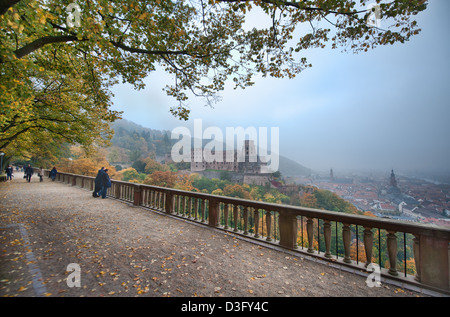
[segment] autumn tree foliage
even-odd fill
[[[150,158],[147,158],[143,160],[145,163],[145,167],[144,169],[145,173],[150,174],[151,174],[156,171],[168,171],[169,169],[169,167],[165,165],[161,164],[155,160]]]
[[[88,152],[80,146],[72,146],[70,150],[70,158],[60,158],[56,165],[58,171],[62,172],[71,173],[95,177],[101,167],[105,167],[109,170],[108,173],[111,177],[115,177],[116,171],[114,167],[110,165],[106,158],[106,152],[103,148],[99,148],[92,150]]]
[[[167,171],[156,171],[151,174],[148,175],[145,179],[143,183],[148,185],[152,185],[161,187],[165,187],[174,188],[177,182],[177,175],[175,172]]]
[[[355,214],[363,214],[356,207],[347,201],[343,199],[336,194],[330,191],[324,190],[309,186],[302,186],[302,190],[299,201],[300,206],[318,209],[329,210],[341,212],[345,212]]]
[[[327,46],[357,52],[365,51],[378,46],[405,42],[420,31],[413,16],[426,9],[425,0],[384,1],[379,3],[383,28],[374,27],[366,22],[375,9],[367,7],[372,0],[349,1],[327,0],[290,1],[278,0],[208,0],[180,1],[129,0],[115,1],[100,0],[78,1],[74,7],[70,1],[52,0],[4,0],[0,4],[0,150],[8,152],[19,151],[31,146],[55,140],[88,146],[103,143],[112,135],[108,123],[120,117],[120,113],[111,110],[111,87],[121,82],[129,83],[137,89],[145,88],[143,79],[159,68],[172,76],[173,82],[166,83],[165,92],[177,101],[170,110],[174,116],[184,119],[189,118],[189,109],[185,101],[192,96],[201,97],[210,105],[219,98],[218,94],[231,82],[236,89],[254,85],[254,77],[259,75],[280,78],[293,78],[310,65],[302,53],[308,49]]]
[[[250,193],[243,188],[244,187],[238,184],[229,184],[228,186],[227,184],[223,190],[224,195],[227,196],[233,197],[246,199],[250,199]]]
[[[134,168],[130,167],[122,170],[116,173],[115,178],[114,176],[115,179],[130,182],[139,183],[143,181],[141,174],[137,172]],[[143,175],[145,180],[145,176],[147,175]]]
[[[305,207],[316,208],[318,207],[316,197],[311,193],[303,193],[302,197],[300,199],[300,205]]]

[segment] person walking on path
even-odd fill
[[[29,163],[28,165],[25,169],[25,173],[26,179],[29,183],[31,180],[31,178],[34,172],[33,169]]]
[[[57,171],[56,167],[53,167],[49,174],[49,177],[53,180],[51,181],[55,181],[56,176],[57,172]]]
[[[38,174],[40,181],[41,183],[43,180],[44,171],[42,167],[40,167]]]
[[[7,180],[11,180],[12,182],[13,173],[13,169],[11,165],[9,165],[6,169]]]
[[[93,194],[93,197],[100,197],[100,192],[102,188],[102,175],[104,172],[104,167],[101,167],[101,168],[98,172],[94,182],[95,186]]]
[[[107,192],[107,188],[111,187],[111,182],[110,178],[108,174],[108,169],[105,169],[101,176],[101,181],[102,179],[101,186],[101,193],[102,199],[105,199],[106,197]]]

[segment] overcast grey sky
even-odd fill
[[[407,43],[383,47],[361,54],[344,53],[340,50],[322,49],[308,51],[306,57],[314,65],[292,80],[264,78],[257,80],[255,86],[242,90],[227,90],[221,93],[222,101],[216,104],[213,109],[204,106],[201,100],[190,99],[189,104],[191,109],[190,120],[186,122],[173,118],[168,109],[177,103],[163,92],[165,74],[155,73],[148,77],[146,90],[134,91],[130,86],[121,85],[114,88],[114,109],[125,111],[123,117],[148,128],[170,130],[180,126],[186,126],[193,132],[193,119],[202,119],[203,128],[210,126],[220,127],[225,135],[225,127],[279,127],[281,154],[315,170],[358,170],[362,169],[388,171],[392,168],[398,171],[417,170],[441,170],[450,171],[450,24],[448,19],[450,4],[449,0],[431,0],[427,10],[416,18],[423,31]]]

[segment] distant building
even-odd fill
[[[261,168],[267,164],[263,163],[257,153],[253,140],[245,140],[241,151],[234,150],[218,151],[213,151],[210,153],[206,153],[201,149],[193,149],[191,152],[191,171],[194,172],[204,171],[209,169],[216,170],[222,170],[247,174],[261,174]]]
[[[244,184],[253,185],[264,186],[270,181],[270,177],[269,174],[261,173],[259,174],[244,174],[243,178],[243,182]]]
[[[393,169],[391,170],[390,181],[390,185],[393,187],[397,187],[397,183],[395,175]]]
[[[339,184],[353,184],[354,181],[353,178],[347,178],[349,177],[341,178],[336,178],[334,175],[333,169],[331,167],[330,172],[330,183]]]
[[[232,177],[233,180],[244,184],[265,186],[270,180],[270,173],[263,173],[262,170],[266,165],[257,154],[256,148],[253,140],[245,140],[242,149],[239,151],[235,150],[215,151],[211,151],[211,153],[206,153],[201,149],[193,149],[191,152],[191,172],[203,172],[207,174],[206,170],[227,171],[235,173],[235,176],[241,176],[239,177]]]

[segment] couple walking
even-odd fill
[[[93,197],[102,197],[102,199],[106,198],[107,190],[111,186],[111,182],[110,178],[108,174],[108,170],[103,167],[98,171],[98,173],[95,179],[95,188],[93,193]]]

